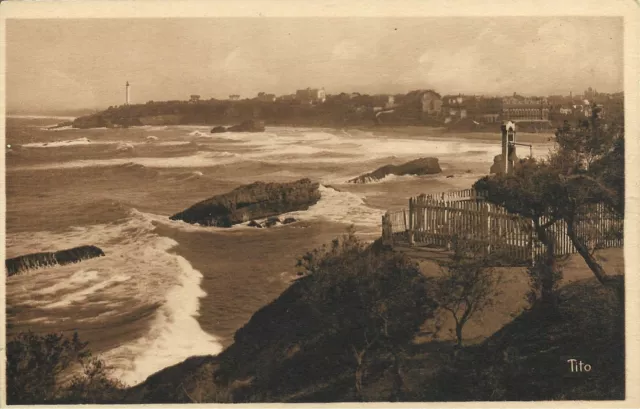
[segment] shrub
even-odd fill
[[[335,239],[329,247],[325,246],[308,253],[299,261],[299,265],[305,268],[310,275],[305,296],[322,321],[321,325],[326,333],[333,334],[331,342],[340,342],[352,357],[355,368],[355,396],[361,399],[365,378],[364,369],[368,360],[374,362],[377,356],[393,354],[395,371],[397,372],[398,358],[397,352],[410,342],[422,323],[433,313],[436,304],[427,297],[427,283],[416,265],[401,255],[391,252],[377,252],[361,243],[351,231],[341,239]]]
[[[7,388],[7,404],[77,403],[96,403],[117,400],[116,391],[122,391],[124,385],[107,377],[104,363],[98,359],[92,358],[91,353],[87,348],[87,342],[82,342],[76,332],[71,338],[56,333],[41,335],[30,332],[19,334],[7,344],[7,362],[6,366]],[[62,378],[70,375],[76,365],[83,367],[82,375],[73,376],[70,382],[64,382]]]

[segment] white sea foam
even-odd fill
[[[287,213],[280,216],[281,218],[292,217],[303,220],[323,220],[355,225],[363,227],[378,228],[381,222],[381,217],[385,211],[372,208],[366,205],[361,197],[353,193],[347,192],[340,192],[334,189],[321,185],[319,189],[321,194],[321,199],[307,210]]]
[[[499,143],[490,141],[427,137],[423,139],[410,139],[378,137],[366,132],[348,133],[335,133],[316,130],[304,131],[293,128],[270,128],[265,133],[224,133],[224,140],[236,142],[224,145],[224,151],[220,152],[201,151],[192,155],[177,157],[137,157],[126,160],[149,167],[167,168],[176,167],[203,167],[230,164],[245,161],[258,161],[273,165],[292,164],[315,164],[360,163],[392,157],[404,161],[429,156],[437,157],[442,162],[462,159],[475,162],[485,162],[490,166],[495,155],[500,153]],[[61,163],[49,163],[20,168],[25,169],[73,168],[95,166],[111,166],[121,164],[123,157],[98,160],[71,160]],[[189,131],[177,138],[208,138],[206,145],[210,148],[220,142],[220,136],[211,134],[202,127],[179,126],[168,128],[174,130],[182,130]],[[81,138],[73,141],[61,141],[49,143],[46,147],[57,146],[66,146],[70,144],[109,143],[128,143],[134,146],[149,142],[115,141],[96,142]],[[546,156],[551,144],[536,144],[533,151],[535,157]],[[179,145],[193,143],[188,140],[181,139],[172,141],[154,142],[154,145]],[[25,146],[44,147],[43,143],[25,145]]]
[[[328,221],[350,225],[352,224],[363,228],[374,229],[379,229],[384,210],[372,208],[366,205],[361,197],[353,193],[340,191],[320,185],[319,189],[321,196],[320,200],[314,205],[310,206],[308,210],[296,211],[282,214],[278,217],[282,220],[288,217],[293,217],[298,220],[317,221]],[[178,220],[171,220],[165,216],[151,213],[137,212],[150,221],[168,226],[187,232],[223,232],[231,229],[227,228],[197,225]],[[241,229],[255,230],[255,228],[247,226],[247,222],[231,226],[232,230]],[[267,219],[256,219],[256,221],[264,221]]]
[[[34,170],[57,169],[69,169],[89,167],[102,167],[115,166],[132,163],[144,166],[150,168],[172,168],[205,167],[233,163],[241,159],[236,159],[236,154],[228,152],[197,152],[196,154],[184,156],[170,157],[145,157],[115,158],[100,160],[77,160],[47,164],[20,167],[14,168],[17,170]]]
[[[122,152],[133,150],[134,148],[133,144],[129,143],[122,142],[117,145],[116,150]]]
[[[52,128],[56,125],[51,125],[46,127],[41,127],[40,129],[44,131],[58,132],[63,131],[71,131],[78,128],[73,128],[73,126],[67,125],[69,126],[64,126]]]
[[[27,273],[15,276],[7,284],[7,293],[11,295],[12,305],[28,305],[31,314],[36,313],[43,323],[51,324],[113,320],[120,315],[131,313],[131,308],[145,308],[152,305],[159,305],[147,334],[137,340],[105,353],[105,359],[114,365],[114,370],[120,378],[131,384],[138,383],[157,370],[179,362],[195,354],[216,354],[222,349],[215,338],[201,329],[196,319],[199,307],[199,299],[205,295],[200,286],[202,275],[191,267],[186,259],[168,252],[178,243],[154,233],[153,219],[132,209],[131,218],[115,223],[73,228],[60,233],[43,232],[8,234],[7,247],[11,254],[22,254],[38,251],[48,251],[90,243],[102,248],[106,256],[82,261],[83,271],[74,264],[44,268],[33,274]],[[77,313],[77,303],[91,306],[92,316],[87,317]]]
[[[189,136],[196,137],[207,137],[210,135],[206,133],[206,132],[198,130],[196,130],[189,133]]]
[[[75,303],[84,301],[90,295],[100,291],[113,284],[129,280],[132,277],[125,275],[117,275],[107,279],[84,289],[67,294],[58,301],[46,305],[42,308],[55,308],[68,307]]]
[[[37,143],[31,143],[23,144],[22,147],[36,148],[59,147],[79,145],[87,145],[93,143],[89,138],[83,137],[84,138],[79,138],[71,140],[67,140],[51,142]]]
[[[7,115],[7,118],[26,119],[51,119],[68,120],[72,120],[76,119],[76,117],[68,116],[46,115]]]
[[[174,269],[172,274],[177,274],[178,284],[172,287],[165,295],[164,303],[157,312],[148,334],[132,343],[111,351],[105,357],[117,366],[115,375],[129,385],[137,384],[143,381],[150,375],[164,368],[180,362],[190,356],[198,355],[217,354],[223,349],[215,337],[204,332],[197,321],[199,306],[199,299],[207,295],[200,287],[202,276],[200,272],[192,268],[189,262],[182,257],[175,255],[170,255]],[[163,238],[162,242],[165,252],[178,243],[167,238]]]
[[[74,286],[80,286],[86,284],[90,282],[99,280],[99,275],[98,271],[92,270],[88,271],[80,270],[75,273],[67,280],[61,281],[63,282],[58,282],[51,286],[47,286],[42,289],[35,291],[34,294],[45,295],[54,294],[62,290],[67,289]]]

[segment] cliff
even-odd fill
[[[257,182],[239,187],[228,193],[215,196],[200,202],[170,217],[173,220],[180,220],[193,224],[199,224],[207,226],[230,227],[235,224],[247,222],[253,219],[260,219],[293,211],[306,210],[320,199],[319,184],[311,182],[308,178],[289,183],[269,183]]]
[[[380,180],[389,175],[419,175],[436,174],[442,172],[437,158],[421,158],[399,165],[387,165],[379,168],[374,171],[357,177],[348,181],[350,183],[366,183]]]
[[[72,263],[76,263],[80,261],[105,255],[101,249],[95,246],[81,246],[70,249],[53,252],[46,252],[30,254],[17,257],[6,260],[5,264],[7,272],[7,276],[11,276],[27,270],[41,268],[56,265],[63,265]]]
[[[426,295],[427,281],[414,266],[400,257],[387,253],[377,253],[370,248],[352,247],[343,241],[335,249],[344,249],[326,253],[320,268],[297,280],[275,300],[255,313],[247,324],[236,332],[233,344],[217,356],[192,357],[182,363],[163,370],[151,376],[143,383],[129,390],[126,403],[253,402],[315,402],[367,400],[389,401],[397,391],[395,363],[392,350],[397,346],[407,345],[423,321],[432,315],[435,305]],[[360,364],[354,357],[354,349],[359,352]],[[357,382],[361,374],[365,382]],[[361,373],[366,365],[366,376]]]

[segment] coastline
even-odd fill
[[[287,288],[296,277],[296,262],[304,253],[329,242],[347,231],[347,225],[331,222],[309,222],[301,221],[294,224],[267,229],[216,231],[183,231],[165,225],[157,224],[156,233],[179,243],[169,251],[189,261],[192,267],[203,275],[199,286],[206,294],[199,301],[198,313],[196,318],[202,330],[214,336],[224,349],[232,344],[235,332],[247,322],[255,312],[279,296],[282,291]],[[247,286],[253,286],[257,290],[248,295],[243,289]],[[238,258],[238,253],[246,256]]]

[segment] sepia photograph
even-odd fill
[[[254,12],[162,16],[124,7],[121,15],[15,13],[0,5],[3,32],[4,244],[3,403],[9,405],[259,403],[613,401],[623,407],[633,391],[629,384],[629,302],[637,302],[624,275],[634,256],[625,251],[625,214],[632,227],[626,172],[625,119],[629,130],[629,100],[637,104],[638,93],[625,91],[633,55],[629,53],[628,23],[639,16],[619,13],[550,15],[437,13],[331,13],[279,15],[266,7]]]

